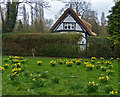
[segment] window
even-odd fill
[[[76,28],[75,23],[71,23],[67,22],[69,23],[66,22],[62,24],[64,25],[63,26],[64,30],[75,30],[75,26]]]

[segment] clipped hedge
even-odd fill
[[[113,47],[113,42],[107,38],[101,37],[90,37],[88,38],[89,46],[87,49],[87,57],[93,57],[91,56],[102,57],[108,58],[113,57],[117,57],[115,58],[120,57],[120,46],[118,45],[114,45]]]
[[[37,34],[7,34],[3,35],[2,47],[3,51],[3,55],[11,55],[28,56],[32,56],[34,52],[35,56],[44,56],[61,57],[79,57],[79,53],[78,40],[82,38],[82,35],[78,33],[73,33],[59,34],[51,33],[43,34],[39,34],[35,33]]]

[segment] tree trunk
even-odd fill
[[[3,31],[4,21],[2,9],[0,4],[0,11],[2,22],[2,29]]]

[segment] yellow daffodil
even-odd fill
[[[91,84],[91,82],[88,83]]]
[[[91,83],[94,84],[94,81]]]
[[[32,74],[29,75],[32,76]]]
[[[48,71],[45,71],[45,73],[48,73]]]
[[[35,81],[35,77],[34,79],[31,80],[34,81]]]

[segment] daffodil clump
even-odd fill
[[[52,60],[51,62],[50,60],[50,63],[52,67],[56,65],[56,61]]]
[[[12,73],[16,72],[17,73],[21,73],[22,71],[22,69],[20,68],[13,68],[12,71]]]
[[[100,65],[102,63],[100,61],[96,63]]]
[[[96,83],[93,81],[94,82],[89,82],[87,86],[87,88],[88,92],[95,92],[98,88],[98,83]]]
[[[16,64],[14,63],[19,63],[19,60],[17,59],[12,59],[12,61],[11,59],[12,63]]]
[[[111,62],[109,61],[107,61],[105,62],[106,66],[111,65]]]
[[[4,67],[6,70],[9,66],[9,64],[5,64]]]
[[[12,64],[12,72],[15,72],[13,71],[20,73],[18,72],[23,72],[25,70],[25,66],[20,63],[15,63],[17,64]]]
[[[0,71],[4,72],[3,71],[6,69],[4,67],[0,66]]]
[[[34,87],[43,87],[45,79],[41,78],[33,78],[32,81]]]
[[[42,71],[41,74],[42,79],[43,78],[47,78],[48,74],[48,71]]]
[[[77,60],[74,62],[78,65],[82,64],[81,63],[81,60]]]
[[[95,66],[91,64],[87,64],[86,66],[87,70],[88,71],[93,69],[94,66],[95,68]]]
[[[68,67],[72,67],[73,63],[72,61],[68,62],[70,61],[67,61],[66,64]]]
[[[108,76],[103,76],[105,77],[99,77],[99,80],[103,83],[104,83],[108,82],[109,78]]]
[[[120,62],[120,58],[117,58],[118,62]]]
[[[104,58],[102,57],[99,58],[102,60],[104,60]]]
[[[24,57],[12,56],[8,56],[10,57],[6,58],[6,60],[11,61],[13,63],[23,63],[27,62],[27,59],[22,58]]]
[[[114,71],[109,69],[105,72],[109,73],[107,74],[110,75],[114,73]]]
[[[106,67],[102,66],[100,67],[102,71],[106,71]]]
[[[11,72],[13,73],[6,75],[9,76],[11,80],[13,80],[19,76],[19,73],[17,72]],[[14,69],[14,71],[15,71],[15,70]]]
[[[100,69],[101,65],[101,62],[97,62],[96,68],[99,69]]]
[[[109,70],[110,69],[113,69],[113,65],[108,65]]]
[[[76,58],[72,60],[74,64],[75,62],[76,64],[77,59]]]
[[[64,59],[64,64],[66,64],[66,62],[70,61],[68,59]]]
[[[90,64],[88,62],[84,62],[84,67],[86,67],[86,65]]]
[[[41,66],[43,62],[41,61],[37,61],[37,65],[40,66]]]
[[[8,57],[9,59],[10,60],[14,59],[14,56],[10,56]]]
[[[64,63],[60,58],[58,61],[59,64],[63,64]]]
[[[21,63],[25,63],[29,60],[26,59],[22,59],[18,61]]]
[[[115,59],[113,58],[112,56],[110,59],[111,61]]]
[[[91,57],[92,60],[96,60],[96,57]]]
[[[48,74],[48,71],[43,71],[39,73],[34,75],[34,74],[31,73],[30,76],[34,78],[31,79],[36,78],[46,78]]]
[[[4,58],[3,60],[4,62],[8,62],[9,60],[9,58]]]
[[[96,68],[99,69],[100,69],[101,65],[96,65]]]
[[[14,67],[18,68],[21,68],[22,67],[21,63],[15,63],[17,64],[12,64],[12,68],[16,68]]]
[[[118,92],[116,91],[110,91],[109,94],[112,95],[118,94]]]
[[[31,72],[30,77],[31,75],[31,80],[33,84],[34,87],[42,87],[44,84],[45,79],[44,76],[45,78],[44,74],[38,73],[40,74],[33,75]],[[49,73],[47,72],[49,71],[44,71],[45,74]]]
[[[95,62],[95,60],[92,59],[91,62],[93,65]]]

